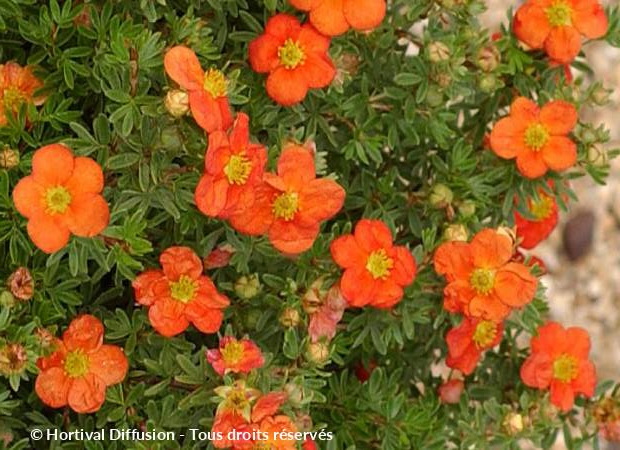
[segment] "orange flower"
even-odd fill
[[[249,142],[249,117],[241,112],[237,117],[232,129],[228,135],[223,131],[218,130],[210,134],[208,147],[205,160],[205,172],[196,188],[195,195],[195,202],[201,212],[208,216],[226,218],[239,209],[247,208],[254,203],[254,187],[261,182],[267,157],[265,146]]]
[[[27,231],[34,244],[45,253],[52,253],[58,251],[68,243],[70,234],[83,237],[95,236],[105,229],[109,221],[109,207],[101,194],[104,184],[104,177],[100,166],[92,159],[85,157],[75,157],[69,148],[61,144],[53,144],[41,148],[34,153],[32,161],[32,174],[21,179],[13,190],[13,199],[16,209],[28,219]]]
[[[202,274],[203,268],[200,258],[188,247],[169,247],[160,256],[160,262],[162,270],[151,269],[139,275],[132,284],[137,302],[149,307],[149,319],[153,327],[162,335],[168,337],[176,335],[182,332],[189,326],[190,322],[199,330],[204,333],[215,333],[220,327],[223,317],[223,309],[229,305],[229,300],[223,295],[219,293],[210,278]]]
[[[575,164],[577,156],[576,144],[567,136],[577,123],[578,118],[576,108],[571,104],[560,100],[552,101],[540,108],[533,102],[523,97],[519,97],[512,103],[510,114],[496,123],[491,133],[490,142],[492,150],[499,156],[506,159],[516,158],[517,168],[522,175],[529,178],[536,178],[545,174],[548,169],[559,171],[567,169]]]
[[[538,281],[523,264],[510,261],[513,255],[512,241],[509,237],[491,229],[484,229],[475,235],[470,243],[457,241],[447,242],[439,246],[434,255],[434,265],[437,273],[445,276],[448,283],[444,290],[444,307],[447,311],[498,322],[502,320],[510,313],[512,308],[519,308],[530,302],[535,294]]]
[[[567,64],[573,61],[581,49],[581,35],[591,39],[600,38],[606,34],[608,26],[608,21],[603,8],[597,0],[528,0],[517,10],[514,20],[513,30],[518,39],[534,49],[544,49],[551,59],[563,64]]]
[[[466,375],[471,374],[474,370],[480,359],[482,352],[495,346],[501,341],[503,332],[503,324],[487,320],[482,320],[474,318],[464,317],[461,323],[457,326],[453,328],[447,333],[446,340],[448,348],[448,354],[446,359],[446,363],[448,367],[459,370]]]
[[[290,106],[302,101],[310,88],[323,88],[329,85],[336,75],[336,69],[328,54],[330,39],[320,34],[309,24],[301,25],[295,17],[285,14],[277,14],[268,20],[264,33],[249,44],[249,60],[253,70],[259,73],[268,73],[266,85],[267,94],[276,102],[284,106]]]
[[[369,305],[381,308],[391,308],[403,298],[403,288],[412,283],[416,273],[416,264],[414,258],[405,246],[394,246],[390,229],[380,220],[361,219],[356,225],[354,234],[344,235],[334,240],[331,244],[330,249],[332,257],[336,263],[345,270],[340,282],[342,294],[351,306],[360,307]]]
[[[541,190],[538,195],[538,201],[532,198],[528,199],[528,207],[529,211],[535,219],[531,220],[525,218],[515,210],[515,224],[517,228],[517,236],[521,239],[519,246],[526,249],[532,249],[549,236],[556,226],[558,221],[558,207],[555,198],[545,193]]]
[[[309,12],[309,19],[312,24],[320,33],[330,36],[336,36],[344,33],[350,28],[361,31],[369,31],[379,26],[385,17],[386,11],[386,0],[289,0],[290,4],[298,9]]]
[[[209,362],[217,373],[222,376],[229,372],[240,373],[247,373],[254,369],[262,367],[264,363],[264,359],[260,349],[252,340],[246,339],[238,340],[231,336],[227,336],[220,339],[219,345],[219,349],[211,349],[206,351],[206,357]]]
[[[166,73],[182,88],[188,91],[190,109],[194,118],[200,127],[208,133],[218,130],[226,130],[232,125],[233,119],[227,96],[227,81],[223,73],[216,69],[210,69],[205,72],[201,67],[200,63],[194,51],[184,46],[175,46],[167,51],[164,58],[164,65]]]
[[[43,83],[32,74],[32,68],[28,67],[21,67],[19,64],[12,62],[0,65],[0,127],[8,124],[6,113],[17,113],[23,103],[32,103],[37,106],[41,105],[45,101],[45,97],[34,97],[34,92],[43,87]]]
[[[566,412],[572,408],[576,394],[582,394],[587,397],[591,397],[594,393],[596,382],[596,371],[592,362],[588,360],[588,356],[590,348],[590,340],[586,331],[578,327],[570,327],[566,329],[556,322],[549,322],[538,328],[538,335],[531,338],[531,354],[524,362],[521,368],[521,378],[527,386],[540,389],[550,389],[551,397],[551,403]]]
[[[439,397],[441,402],[445,404],[459,404],[461,396],[464,389],[464,382],[459,379],[451,379],[439,385],[438,391]]]
[[[257,186],[254,206],[243,209],[230,217],[230,223],[238,231],[252,235],[268,234],[270,240],[274,247],[284,253],[293,255],[308,250],[313,244],[320,230],[320,223],[331,218],[341,209],[344,202],[345,190],[333,180],[325,178],[316,179],[314,157],[310,151],[298,145],[290,144],[282,152],[277,164],[277,174],[265,173],[263,185]]]
[[[106,387],[119,383],[125,378],[128,368],[128,361],[121,348],[117,346],[103,344],[104,329],[100,320],[90,315],[82,315],[73,320],[63,335],[62,340],[57,340],[55,352],[48,357],[40,358],[37,362],[40,371],[35,383],[35,390],[42,402],[53,408],[59,408],[67,405],[79,413],[91,413],[99,410],[105,400]]]
[[[236,442],[233,446],[233,450],[261,450],[265,449],[272,450],[297,450],[297,441],[294,439],[288,439],[287,433],[295,433],[298,431],[296,426],[288,416],[281,415],[275,416],[267,416],[258,423],[251,423],[239,428],[238,431],[242,433],[245,432],[253,433],[260,439],[242,440]]]

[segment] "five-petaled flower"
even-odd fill
[[[90,315],[81,315],[73,320],[63,335],[62,340],[56,339],[55,350],[50,356],[41,358],[37,362],[40,371],[35,383],[35,390],[42,402],[53,408],[59,408],[67,405],[77,413],[91,413],[99,410],[104,402],[107,387],[121,382],[125,377],[128,370],[128,361],[122,349],[117,346],[103,344],[104,328],[100,320]]]
[[[290,144],[283,149],[277,165],[277,174],[264,173],[264,182],[255,189],[255,201],[252,207],[243,209],[230,217],[230,223],[238,231],[252,235],[268,234],[269,239],[275,248],[286,254],[295,255],[307,250],[312,246],[320,230],[320,223],[333,217],[343,206],[345,195],[344,189],[333,180],[326,178],[316,178],[314,156],[309,150],[298,145]]]
[[[556,226],[558,222],[558,207],[554,197],[546,193],[541,189],[538,193],[538,199],[530,198],[526,201],[529,212],[533,217],[533,219],[526,218],[517,211],[515,211],[515,223],[518,237],[520,240],[519,246],[525,249],[532,249],[549,236]]]
[[[411,284],[415,278],[416,270],[416,262],[407,247],[394,245],[391,231],[384,222],[378,220],[362,219],[357,223],[353,234],[344,235],[334,240],[331,244],[330,249],[332,257],[336,263],[345,270],[340,282],[341,291],[348,304],[355,307],[361,307],[369,305],[381,308],[390,308],[399,302],[403,296],[403,288]]]
[[[524,362],[521,368],[521,377],[526,386],[542,389],[550,389],[551,403],[566,412],[572,408],[576,394],[582,394],[587,397],[591,397],[594,393],[596,382],[596,372],[595,367],[588,357],[590,349],[590,340],[587,332],[579,327],[570,327],[566,329],[556,322],[549,322],[538,328],[537,336],[531,338],[531,354]]]
[[[379,26],[385,17],[386,11],[386,0],[289,0],[290,4],[300,10],[309,12],[309,20],[316,29],[323,34],[329,36],[336,36],[344,33],[351,28],[360,31],[370,31]]]
[[[178,85],[189,93],[189,104],[191,112],[198,125],[208,133],[218,130],[227,130],[233,123],[232,113],[229,105],[227,87],[227,81],[223,73],[219,70],[212,68],[204,72],[194,51],[184,46],[175,46],[167,51],[164,58],[164,65],[166,72]]]
[[[92,159],[85,157],[75,157],[69,148],[61,144],[53,144],[41,148],[35,152],[32,161],[32,173],[19,181],[13,192],[13,199],[16,209],[28,219],[27,230],[32,241],[38,248],[47,253],[53,253],[64,247],[68,242],[71,234],[83,237],[92,237],[104,230],[109,221],[109,208],[101,193],[104,186],[104,177],[100,166]]]
[[[606,34],[608,27],[608,21],[604,9],[597,0],[527,0],[516,12],[513,28],[516,37],[534,49],[544,49],[551,59],[562,64],[570,64],[578,54],[581,48],[581,35],[591,39],[600,38]]]
[[[540,108],[532,101],[523,97],[518,97],[511,105],[510,115],[498,121],[493,128],[490,137],[490,144],[493,151],[499,156],[506,159],[516,158],[517,167],[520,173],[528,178],[536,178],[545,174],[549,170],[562,171],[569,168],[575,164],[577,157],[577,146],[567,135],[574,129],[578,119],[577,111],[572,104],[559,100],[549,102]]]
[[[254,369],[262,367],[264,360],[261,350],[251,339],[245,339],[238,340],[231,336],[226,336],[220,339],[219,348],[215,349],[210,349],[206,351],[206,357],[209,362],[217,373],[222,376],[229,372],[238,373],[247,373]]]
[[[251,207],[254,201],[254,190],[257,184],[261,182],[267,157],[265,146],[249,142],[249,117],[243,113],[239,113],[229,134],[223,131],[215,131],[209,135],[209,142],[205,160],[205,171],[196,188],[195,195],[195,202],[200,211],[211,217],[227,218],[237,210]]]
[[[328,54],[330,39],[320,34],[309,24],[301,25],[295,17],[285,14],[277,14],[268,20],[264,33],[249,44],[249,60],[253,70],[259,73],[268,73],[266,84],[267,94],[276,102],[284,106],[290,106],[302,101],[310,88],[323,88],[329,85],[336,75],[336,69]]]
[[[515,308],[522,307],[531,301],[535,294],[538,282],[525,265],[511,261],[514,253],[511,238],[492,229],[484,229],[475,235],[470,243],[457,241],[447,242],[439,246],[434,255],[434,265],[437,273],[445,276],[448,283],[444,290],[444,307],[447,311],[498,322],[502,320]]]
[[[460,370],[463,374],[468,375],[473,372],[480,359],[482,352],[495,346],[501,341],[503,332],[503,323],[487,320],[483,320],[475,318],[464,317],[461,323],[449,331],[446,336],[446,341],[448,348],[448,354],[446,358],[446,365],[451,368]]]
[[[148,270],[136,277],[132,284],[137,302],[150,308],[148,314],[151,325],[162,335],[168,337],[176,335],[182,332],[189,326],[190,322],[200,331],[204,333],[214,333],[219,329],[223,319],[223,309],[229,305],[229,300],[217,290],[210,278],[203,274],[203,266],[199,257],[189,247],[169,247],[160,256],[161,270],[157,269]]]
[[[45,100],[44,96],[34,96],[36,91],[42,88],[43,84],[38,78],[33,75],[31,67],[21,67],[19,64],[12,62],[0,65],[0,127],[4,126],[8,123],[7,116],[8,113],[17,113],[22,104],[27,103],[32,103],[37,106],[42,104]]]

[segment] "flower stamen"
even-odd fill
[[[567,354],[563,354],[553,361],[553,377],[558,380],[562,382],[568,382],[572,380],[577,376],[578,372],[578,363],[577,359],[573,356]]]
[[[225,96],[227,93],[227,87],[228,83],[224,75],[220,70],[214,69],[210,69],[205,72],[203,82],[203,86],[204,90],[208,92],[212,97],[217,98]]]
[[[47,189],[44,195],[44,201],[46,208],[46,212],[49,214],[62,214],[66,212],[72,200],[71,194],[67,188],[63,186],[55,186]]]
[[[273,204],[273,213],[276,218],[285,220],[286,221],[291,221],[299,209],[299,195],[295,192],[285,192],[287,193],[280,194],[275,200]]]
[[[224,168],[224,173],[228,180],[229,184],[233,184],[242,185],[246,183],[252,169],[252,163],[247,157],[242,154],[237,155],[232,155]]]
[[[494,322],[485,320],[478,323],[475,329],[472,339],[478,348],[482,349],[487,347],[495,340],[497,332],[497,326]]]
[[[570,5],[563,0],[558,0],[549,7],[545,9],[546,16],[549,22],[552,27],[569,26],[572,24],[572,9]]]
[[[278,56],[282,65],[287,69],[293,69],[300,65],[304,63],[306,56],[304,51],[300,44],[296,41],[294,41],[290,38],[288,38],[283,45],[278,48]]]
[[[486,295],[493,289],[495,282],[495,273],[493,270],[481,268],[478,268],[473,271],[470,277],[470,284],[478,294]]]
[[[366,268],[371,275],[375,279],[385,279],[389,276],[390,272],[394,265],[394,261],[389,257],[384,249],[380,249],[371,253],[367,259]]]
[[[170,282],[170,287],[171,297],[176,300],[182,303],[187,303],[193,299],[195,295],[197,288],[197,283],[187,275],[181,275],[178,281],[174,282]]]
[[[65,373],[72,378],[76,378],[81,377],[87,374],[89,369],[90,363],[89,358],[82,349],[77,349],[70,352],[66,355],[64,366]]]
[[[527,147],[535,151],[538,151],[544,147],[548,141],[550,137],[549,131],[543,124],[539,123],[534,123],[527,128],[524,139]]]

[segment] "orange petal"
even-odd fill
[[[541,150],[543,162],[551,169],[558,171],[566,170],[574,165],[577,160],[577,146],[571,139],[565,136],[552,136],[547,143]]]
[[[60,367],[53,367],[38,374],[35,384],[35,391],[43,403],[50,407],[55,408],[63,407],[67,404],[67,400],[69,388],[71,386],[72,380],[65,375],[64,368]]]
[[[44,210],[43,198],[45,194],[45,190],[44,187],[37,183],[32,176],[26,176],[19,181],[15,187],[12,194],[14,205],[18,212],[27,218],[43,214]]]
[[[251,41],[248,47],[248,56],[251,67],[255,72],[262,73],[267,73],[276,69],[280,64],[280,60],[278,54],[278,49],[284,42],[271,35],[267,34],[264,34]]]
[[[34,244],[41,250],[46,253],[53,253],[61,249],[66,246],[69,240],[70,236],[69,230],[62,220],[45,214],[41,214],[34,217],[28,221],[27,228],[28,235]]]
[[[525,130],[531,122],[538,120],[540,110],[537,104],[531,100],[524,97],[518,97],[511,103],[510,116],[514,119],[518,121],[523,130]]]
[[[593,363],[587,360],[582,360],[579,365],[578,374],[576,378],[571,382],[571,386],[574,392],[582,394],[588,397],[593,397],[595,390],[597,377],[596,376],[596,369]]]
[[[299,190],[315,179],[315,166],[313,154],[307,148],[294,144],[288,144],[282,151],[277,164],[277,173],[284,181],[285,187],[292,185]],[[324,187],[324,184],[315,185],[315,189],[311,189],[311,193],[317,188]]]
[[[296,69],[289,70],[283,67],[279,67],[269,74],[266,83],[266,90],[269,97],[282,106],[291,106],[302,101],[306,96],[308,89],[305,73],[301,65]]]
[[[450,282],[444,289],[444,299],[443,306],[446,311],[453,313],[462,313],[471,301],[476,295],[470,284],[468,279],[457,279]]]
[[[393,248],[393,254],[394,266],[390,274],[392,280],[401,286],[407,286],[413,282],[416,272],[416,264],[412,254],[405,246],[397,246]]]
[[[402,300],[403,296],[403,291],[402,287],[390,279],[377,281],[377,286],[374,297],[370,303],[373,306],[379,308],[391,308]]]
[[[465,313],[473,317],[499,322],[505,319],[511,313],[511,308],[502,303],[499,298],[491,294],[492,295],[478,296],[473,297],[466,308]]]
[[[544,325],[539,327],[537,336],[532,337],[530,344],[531,349],[533,353],[544,353],[549,355],[552,357],[558,356],[565,352],[570,346],[566,335],[566,331],[558,322],[549,321]]]
[[[573,355],[579,359],[587,359],[590,351],[591,344],[589,335],[587,331],[582,328],[578,327],[569,327],[566,331],[566,339],[570,344],[567,350],[571,355]]]
[[[451,328],[446,335],[446,342],[449,354],[455,357],[460,357],[472,344],[472,339],[476,325],[479,321],[465,316],[458,326]]]
[[[310,54],[317,56],[329,58],[328,52],[331,40],[331,38],[320,33],[316,29],[316,28],[309,24],[304,24],[301,29],[298,37],[298,41],[303,48],[307,55]]]
[[[358,266],[361,267],[365,266],[368,255],[369,254],[359,247],[353,235],[348,234],[340,237],[332,241],[330,245],[330,250],[333,260],[341,267],[346,269]]]
[[[497,272],[496,276],[494,289],[496,294],[504,304],[517,308],[523,306],[531,301],[534,297],[538,283],[537,278],[530,273],[527,267],[519,263],[508,263]]]
[[[353,268],[345,270],[341,280],[341,291],[343,296],[350,305],[356,307],[363,307],[370,303],[374,298],[376,290],[376,282],[365,268]]]
[[[532,179],[537,178],[545,174],[549,168],[543,159],[541,150],[537,152],[535,151],[527,150],[527,151],[520,153],[517,158],[517,167],[520,173],[526,177]]]
[[[229,188],[229,184],[225,178],[216,179],[213,175],[204,174],[201,178],[196,188],[194,198],[197,208],[204,214],[211,217],[218,217],[225,207],[227,202],[227,195]]]
[[[280,407],[287,399],[288,395],[284,392],[275,391],[262,396],[257,400],[252,410],[251,420],[255,423],[259,422],[264,418],[276,414]]]
[[[572,6],[573,10],[572,19],[574,27],[582,34],[591,39],[596,39],[601,38],[608,32],[608,20],[604,9],[600,3],[596,0],[572,0]]]
[[[551,30],[551,26],[544,9],[541,5],[536,2],[526,2],[516,12],[513,24],[513,30],[517,38],[525,43],[530,47],[536,49],[542,48]]]
[[[295,255],[303,252],[311,248],[319,232],[319,225],[316,224],[305,227],[299,225],[294,222],[288,222],[281,220],[275,220],[268,231],[269,239],[273,246],[284,254]]]
[[[568,412],[573,407],[574,403],[574,393],[570,384],[561,382],[557,380],[553,380],[551,383],[550,392],[550,402],[564,412]]]
[[[386,0],[343,0],[343,11],[346,19],[352,28],[363,31],[373,29],[379,26],[385,17],[386,11]]]
[[[466,347],[466,350],[457,356],[450,353],[446,356],[446,365],[453,369],[460,370],[465,375],[469,375],[473,373],[481,357],[481,352],[473,344]]]
[[[164,67],[169,77],[171,78],[183,88],[190,91],[198,90],[202,89],[204,74],[199,61],[194,51],[184,46],[175,46],[166,52],[164,59]]]
[[[233,127],[230,132],[230,146],[233,151],[242,151],[246,150],[249,144],[249,116],[244,113],[238,113],[236,116]]]
[[[265,29],[265,34],[268,34],[278,39],[283,43],[288,38],[292,38],[296,39],[301,29],[300,21],[295,16],[280,13],[268,19]]]
[[[126,356],[120,347],[113,345],[102,345],[99,349],[89,355],[90,363],[90,371],[94,373],[108,386],[122,382],[127,374],[128,368],[128,361]]]
[[[156,299],[155,292],[153,288],[155,283],[156,283],[165,277],[163,271],[159,270],[147,270],[139,275],[133,280],[132,285],[134,292],[136,301],[141,304],[147,306],[151,305]]]
[[[289,3],[294,7],[303,11],[310,11],[311,9],[316,7],[316,6],[324,0],[289,0]]]
[[[301,224],[310,226],[314,224],[331,218],[337,214],[343,206],[345,197],[345,191],[341,186],[331,179],[324,178],[320,179],[312,179],[300,193],[300,209],[297,220]]]
[[[108,204],[101,195],[83,194],[73,198],[67,215],[66,222],[69,229],[74,235],[84,237],[91,237],[97,235],[103,231],[108,225],[110,216]]]
[[[101,167],[97,162],[90,158],[84,157],[78,157],[74,159],[74,164],[73,171],[70,178],[66,181],[66,186],[71,193],[89,193],[98,194],[103,190],[104,184],[104,177]]]
[[[87,351],[92,351],[96,350],[102,345],[104,332],[104,328],[102,322],[97,318],[88,314],[84,314],[77,317],[72,321],[67,329],[63,334],[63,341],[68,351],[79,349]]]
[[[357,242],[360,247],[369,253],[379,249],[390,249],[392,246],[392,235],[390,230],[384,222],[380,220],[362,219],[355,225],[354,235]]]
[[[222,116],[222,111],[218,103],[210,94],[203,90],[198,90],[189,92],[189,100],[191,112],[197,124],[208,133],[212,133],[213,131],[225,129],[225,123],[227,118]]]
[[[99,410],[105,401],[106,385],[102,379],[97,375],[93,373],[89,373],[83,377],[74,379],[68,393],[68,404],[75,412],[82,413],[91,413]]]
[[[520,376],[526,386],[541,389],[546,389],[551,382],[553,376],[552,361],[547,355],[539,353],[532,353],[524,362],[520,370]]]
[[[185,309],[185,305],[180,302],[167,298],[163,298],[156,301],[149,309],[149,319],[152,326],[157,332],[166,337],[172,337],[182,332],[188,327],[189,323],[184,314]]]
[[[325,0],[310,11],[310,21],[315,28],[321,33],[327,36],[335,36],[343,34],[348,30],[350,26],[345,17],[344,10],[343,0]]]
[[[208,145],[205,157],[205,172],[214,175],[220,175],[231,155],[230,143],[228,135],[222,130],[216,130],[208,135]]]
[[[205,308],[198,302],[192,302],[185,311],[185,316],[197,329],[203,333],[209,334],[216,333],[221,326],[224,315],[221,309],[215,309]]]
[[[210,278],[206,276],[201,276],[198,280],[198,288],[196,296],[192,303],[197,302],[201,303],[205,308],[220,309],[226,308],[230,303],[229,299],[218,291],[216,287]]]
[[[525,149],[524,138],[524,127],[522,123],[511,117],[507,117],[498,121],[494,126],[490,135],[490,145],[494,153],[503,158],[508,159],[514,158]]]
[[[32,161],[32,175],[37,182],[44,186],[64,184],[73,173],[74,165],[74,157],[72,151],[67,147],[61,144],[52,144],[43,147],[35,151]]]
[[[504,235],[499,234],[493,229],[487,228],[477,233],[472,240],[470,246],[470,250],[473,257],[473,262],[476,267],[489,268],[499,268],[511,259],[513,252],[511,239]]]
[[[581,46],[581,37],[578,31],[573,26],[562,26],[553,28],[545,42],[545,49],[548,55],[554,60],[562,64],[568,64],[572,62],[580,52]]]
[[[577,123],[578,119],[578,114],[574,105],[565,101],[559,100],[551,101],[544,105],[540,112],[540,120],[546,127],[551,135],[565,135],[571,132]]]
[[[236,230],[242,233],[250,235],[261,235],[267,232],[273,221],[272,206],[272,198],[276,191],[265,183],[262,183],[254,188],[254,202],[252,206],[237,211],[229,217],[230,224]]]
[[[324,88],[330,85],[336,74],[336,70],[334,65],[330,59],[326,57],[308,54],[305,63],[301,66],[304,71],[307,86],[310,88]]]
[[[473,269],[473,260],[469,244],[465,242],[454,241],[441,244],[436,250],[434,254],[434,267],[436,272],[441,275],[445,275],[448,280],[452,280],[455,278],[464,278],[468,277]]]
[[[159,261],[167,278],[171,281],[177,281],[183,274],[194,280],[198,279],[201,275],[203,271],[202,261],[191,248],[182,246],[174,246],[166,249],[160,256]]]

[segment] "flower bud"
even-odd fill
[[[477,63],[480,68],[485,72],[491,72],[495,70],[499,65],[501,61],[501,55],[497,47],[493,44],[489,44],[479,50],[477,57]]]
[[[437,182],[432,188],[429,197],[429,201],[432,206],[437,209],[444,208],[452,202],[453,198],[453,193],[450,188],[443,184]]]
[[[260,292],[261,286],[259,279],[257,274],[253,274],[248,276],[242,276],[235,282],[234,289],[237,295],[241,298],[246,299],[250,299],[256,296]]]
[[[5,308],[10,308],[14,307],[17,303],[18,302],[11,292],[7,291],[3,291],[1,292],[0,293],[0,306],[7,307]]]
[[[279,321],[282,326],[286,328],[294,328],[299,324],[300,320],[300,315],[297,309],[289,307],[286,307],[282,312],[279,317]]]
[[[439,396],[442,403],[449,404],[455,404],[459,403],[461,395],[464,389],[464,381],[457,379],[452,379],[445,382],[439,386],[438,391]]]
[[[433,77],[434,81],[442,88],[446,88],[446,87],[450,86],[451,82],[452,82],[452,78],[449,73],[441,72],[436,74]],[[442,101],[443,99],[443,93],[442,95]]]
[[[605,167],[608,163],[608,158],[607,153],[604,147],[600,144],[594,144],[588,147],[587,156],[587,161],[591,164],[596,167]]]
[[[288,401],[293,407],[297,408],[301,406],[303,398],[303,392],[301,387],[297,383],[290,382],[285,385],[283,389],[287,393]]]
[[[496,76],[490,73],[488,73],[481,76],[479,80],[478,85],[481,91],[485,93],[491,93],[495,91],[502,86],[501,84]]]
[[[10,275],[7,281],[7,286],[14,297],[20,300],[28,300],[32,298],[34,291],[34,281],[28,269],[24,267],[20,267]]]
[[[323,364],[329,359],[330,351],[329,345],[323,342],[309,342],[307,348],[306,355],[306,359],[311,362],[319,365]]]
[[[599,106],[604,106],[609,103],[610,97],[613,91],[605,88],[601,85],[597,84],[593,90],[591,96],[592,101]]]
[[[446,61],[450,58],[450,48],[445,44],[439,41],[434,41],[429,44],[428,48],[428,52],[429,60],[434,63],[438,63]]]
[[[229,244],[224,244],[213,250],[203,259],[203,264],[205,269],[212,269],[226,267],[229,263],[231,258],[235,251],[235,248]]]
[[[7,147],[4,147],[0,152],[0,168],[9,170],[15,167],[19,164],[20,159],[18,151]]]
[[[26,364],[28,360],[26,350],[22,345],[15,343],[11,344],[7,344],[0,347],[0,374],[3,375],[8,376],[22,373],[25,369]]]
[[[309,431],[313,428],[313,423],[312,419],[309,415],[305,414],[298,414],[294,421],[295,424],[299,430],[304,431]]]
[[[466,200],[461,202],[457,205],[458,212],[464,217],[470,217],[476,214],[476,205],[474,201],[470,200]]]
[[[520,414],[515,412],[509,412],[505,417],[502,424],[505,431],[510,435],[515,435],[523,431],[525,425],[525,421],[524,417]]]
[[[320,278],[313,282],[302,298],[302,306],[304,310],[307,314],[313,314],[321,307],[324,302],[324,294],[321,289],[324,279]]]
[[[174,89],[167,92],[164,102],[167,111],[174,117],[181,117],[189,112],[189,97],[186,91],[178,89]]]
[[[509,238],[511,241],[513,245],[517,242],[517,239],[516,226],[512,228],[505,226],[501,226],[496,229],[498,234],[503,235]]]
[[[44,328],[37,328],[35,331],[35,336],[39,344],[42,348],[47,349],[52,348],[55,342],[55,337],[48,329]]]
[[[450,242],[455,241],[459,241],[468,242],[468,230],[464,225],[460,224],[451,224],[444,230],[443,237],[445,240]]]

